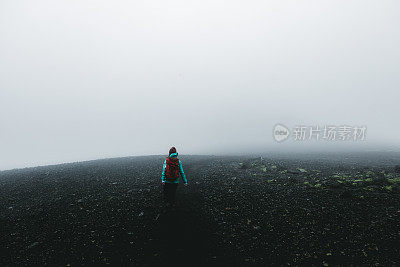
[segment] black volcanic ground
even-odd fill
[[[190,266],[302,265],[330,266],[334,265],[389,266],[400,264],[400,170],[400,153],[370,153],[360,154],[340,154],[249,157],[184,156],[180,157],[190,184],[185,189],[181,184],[177,191],[178,209],[163,213],[160,177],[164,157],[160,156],[120,158],[0,172],[0,265],[12,266],[31,265],[71,266],[84,265],[141,265]]]

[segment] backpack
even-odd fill
[[[179,176],[179,159],[177,158],[172,158],[168,157],[166,160],[165,176],[167,180],[172,180],[172,181],[176,180]]]

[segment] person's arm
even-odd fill
[[[162,182],[164,183],[166,179],[165,176],[166,162],[166,161],[165,159],[163,166],[162,174],[161,179]]]
[[[179,159],[179,171],[183,180],[184,183],[187,184],[187,181],[185,173],[184,173],[181,161]]]

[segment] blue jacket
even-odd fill
[[[174,180],[175,181],[170,181],[166,180],[165,173],[166,165],[166,161],[165,159],[163,166],[162,174],[161,178],[162,182],[171,183],[179,183],[179,177]],[[179,159],[179,171],[184,183],[187,183],[187,181],[185,173],[184,173],[181,161]],[[178,156],[178,153],[172,153],[172,154],[168,156],[172,158]]]

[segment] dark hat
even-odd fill
[[[175,147],[171,147],[169,151],[169,155],[170,155],[177,152]]]

